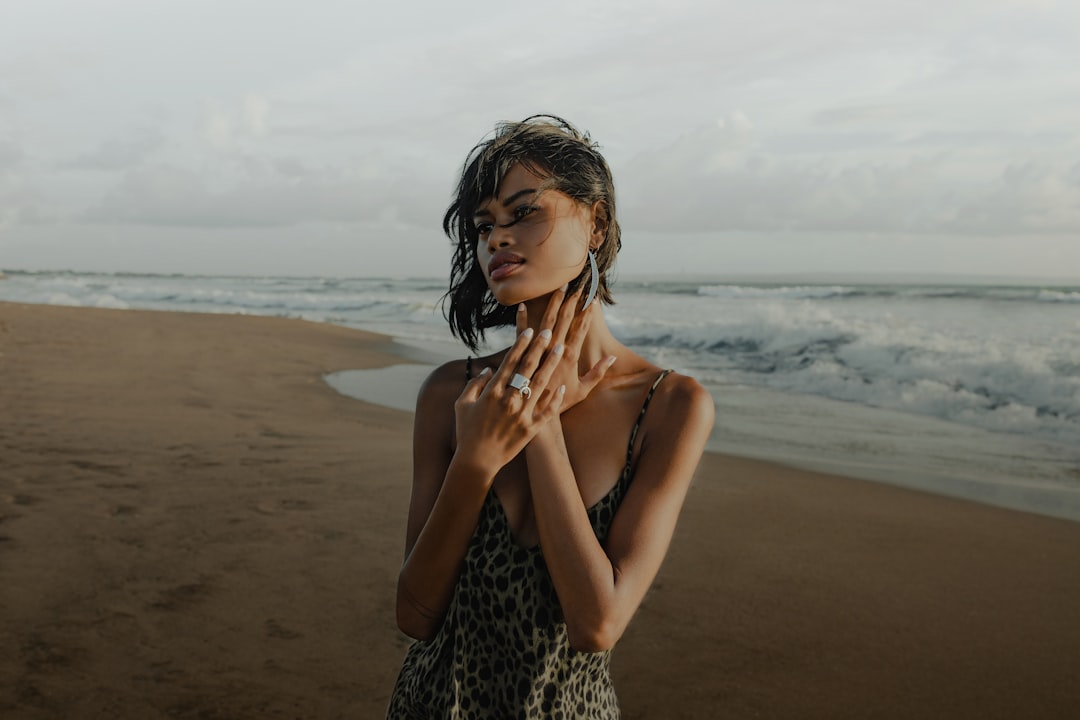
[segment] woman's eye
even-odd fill
[[[537,210],[536,206],[528,205],[524,205],[515,209],[514,213],[515,221],[520,220]]]
[[[478,236],[482,236],[486,235],[491,232],[492,227],[492,223],[478,223],[475,227]]]

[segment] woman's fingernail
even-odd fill
[[[613,355],[608,357],[606,361],[607,367],[609,367],[613,365],[616,361],[617,360],[616,356]]]
[[[552,348],[551,352],[556,355],[561,355],[563,352],[565,347],[562,343],[558,343]]]
[[[565,293],[568,289],[568,283],[566,283],[560,288],[561,292]]]
[[[539,338],[546,340],[549,340],[552,334],[551,329],[546,328],[539,333]]]
[[[526,328],[523,332],[522,330],[521,336],[528,338],[531,338],[534,332],[532,328],[530,327],[531,328]]]
[[[478,377],[483,377],[487,375],[491,372],[491,368],[489,367],[484,367],[479,374]]]
[[[519,303],[517,310],[520,314],[521,313],[525,312],[526,308],[525,304],[523,303]]]

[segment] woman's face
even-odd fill
[[[499,189],[499,197],[483,200],[472,218],[478,232],[477,257],[491,291],[500,304],[508,306],[546,295],[577,277],[586,263],[590,240],[596,244],[592,209],[557,190],[536,191],[545,178],[535,174],[520,163],[507,172]]]

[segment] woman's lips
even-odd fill
[[[508,260],[494,266],[490,271],[490,279],[493,281],[502,280],[517,271],[524,262],[523,260]]]

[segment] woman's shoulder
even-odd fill
[[[425,399],[442,399],[451,394],[454,399],[460,394],[467,381],[467,368],[470,362],[465,359],[458,359],[444,363],[433,370],[427,377],[421,386],[418,396],[418,404],[424,403]]]
[[[697,424],[711,428],[715,418],[715,404],[709,391],[694,378],[674,371],[667,372],[656,386],[651,399],[649,412],[654,418],[659,417],[666,418],[662,425],[670,425],[669,419],[674,419],[678,425]]]
[[[474,378],[486,367],[493,371],[497,369],[505,350],[485,356],[470,356],[466,358],[448,361],[437,367],[427,376],[418,393],[418,409],[421,405],[433,402],[443,404],[448,400],[452,403],[461,393],[469,380]]]

